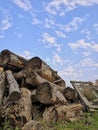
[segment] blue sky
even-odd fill
[[[98,0],[1,0],[0,3],[0,51],[5,50],[3,49],[8,49],[19,55],[26,57],[28,59],[35,56],[38,56],[44,60],[49,65],[55,70],[59,72],[57,73],[65,80],[68,86],[70,80],[95,81],[98,77]]]

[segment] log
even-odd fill
[[[69,103],[73,103],[78,102],[78,95],[76,91],[75,90],[75,89],[68,87],[66,89],[65,87],[63,94]]]
[[[66,100],[61,92],[56,88],[48,82],[43,82],[45,83],[40,84],[36,92],[36,97],[38,101],[44,104],[67,104],[67,100]]]
[[[15,54],[12,52],[6,49],[2,51],[1,50],[0,61],[0,65],[4,67],[5,70],[9,70],[7,69],[17,72],[23,69],[24,65],[27,60],[24,58]]]
[[[46,109],[43,114],[43,120],[45,123],[52,124],[56,123],[58,119],[58,114],[55,108],[52,106],[53,107],[46,108]]]
[[[8,101],[16,101],[20,99],[21,95],[21,93],[19,89],[19,85],[18,84],[13,76],[12,72],[9,70],[8,70],[4,73],[6,73],[7,80],[9,85],[9,94]]]
[[[70,105],[66,106],[68,105],[63,105],[55,107],[56,110],[58,114],[58,119],[64,119],[66,117],[67,118],[71,118],[76,116],[80,114],[83,109],[83,106],[80,104],[72,104]]]
[[[40,122],[38,121],[31,120],[25,124],[22,128],[22,130],[44,130],[44,128]]]
[[[32,109],[31,95],[31,94],[30,90],[29,90],[25,88],[21,88],[21,99],[19,101],[18,105],[19,111],[18,109],[19,112],[17,116],[19,120],[20,119],[21,122],[21,119],[24,119],[23,125],[24,124],[32,119],[31,109]]]
[[[35,72],[28,70],[29,71],[22,70],[24,71],[21,71],[17,73],[14,74],[15,79],[18,80],[24,78],[25,78],[25,82],[26,84],[30,84],[30,85],[38,87],[39,85],[45,82],[47,82],[51,85],[49,86],[52,86],[56,88],[62,92],[64,91],[65,87],[60,86],[51,82],[46,79],[42,78],[40,75]]]
[[[32,70],[37,73],[41,76],[41,77],[46,79],[51,82],[55,82],[54,83],[59,85],[63,87],[67,86],[66,85],[65,82],[57,73],[57,71],[55,71],[41,59],[38,57],[33,57],[33,58],[26,62],[26,63],[24,67],[25,71],[29,71],[27,70],[32,71]]]
[[[1,106],[4,94],[6,88],[6,84],[5,79],[6,81],[5,77],[5,73],[2,67],[0,67],[0,104]]]

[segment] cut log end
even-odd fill
[[[50,84],[47,82],[45,82],[41,84],[38,89],[36,93],[37,100],[41,102],[42,103],[48,104],[51,103],[51,96],[52,98],[51,88]]]

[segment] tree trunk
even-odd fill
[[[46,108],[46,109],[43,114],[43,121],[46,123],[51,124],[56,123],[58,119],[58,115],[56,109],[52,106],[53,107]]]
[[[1,106],[2,102],[5,90],[6,86],[5,77],[5,72],[4,72],[2,67],[0,67],[0,104]]]
[[[46,79],[51,82],[55,82],[54,83],[59,85],[63,87],[67,86],[66,85],[64,80],[58,75],[56,71],[55,71],[48,65],[42,60],[38,57],[35,57],[26,62],[26,66],[25,64],[24,68],[27,72],[28,70],[31,71],[33,70],[34,72],[38,73],[41,77]]]
[[[19,88],[19,86],[13,76],[12,72],[9,70],[7,70],[6,73],[7,79],[9,86],[9,96],[8,100],[11,101],[18,101],[16,100],[20,99],[21,95]]]
[[[19,72],[14,74],[15,79],[18,80],[24,78],[25,78],[25,82],[26,84],[30,84],[30,85],[38,87],[39,85],[45,82],[47,82],[51,85],[49,86],[52,86],[56,88],[62,92],[64,91],[65,87],[60,86],[51,82],[46,79],[42,78],[39,74],[35,73],[37,72],[27,71],[24,70]]]
[[[0,65],[2,65],[5,69],[9,69],[16,72],[22,70],[26,61],[28,61],[26,59],[20,56],[19,56],[8,50],[4,50],[1,52],[0,61]]]
[[[20,117],[20,119],[24,119],[24,120],[23,124],[28,121],[32,119],[31,111],[32,107],[31,97],[31,93],[28,89],[24,88],[21,88],[21,99],[19,101],[19,105],[18,103],[19,107],[19,110],[18,117]]]
[[[66,104],[67,102],[67,101],[63,95],[57,88],[53,86],[54,85],[49,83],[49,82],[45,82],[41,84],[40,85],[37,90],[36,95],[37,100],[42,103],[45,104]]]
[[[80,114],[83,109],[83,106],[80,104],[72,104],[70,105],[66,106],[68,105],[64,105],[56,107],[55,108],[57,111],[58,115],[58,119],[64,119],[66,117],[67,118],[71,118],[76,116]]]
[[[65,87],[63,94],[69,103],[73,103],[78,102],[79,98],[78,100],[78,95],[76,91],[75,90],[75,89],[68,87],[66,89]]]

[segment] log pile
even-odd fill
[[[64,80],[58,75],[57,71],[54,70],[41,59],[38,57],[34,57],[29,60],[17,55],[12,52],[8,50],[2,50],[0,54],[0,127],[3,124],[5,119],[8,118],[11,125],[14,129],[17,126],[21,128],[23,130],[42,130],[44,129],[41,123],[43,121],[50,124],[62,119],[67,119],[65,120],[71,121],[73,118],[78,117],[83,109],[83,107],[79,101],[79,99],[76,91],[72,88],[70,88],[66,87],[66,84]]]

